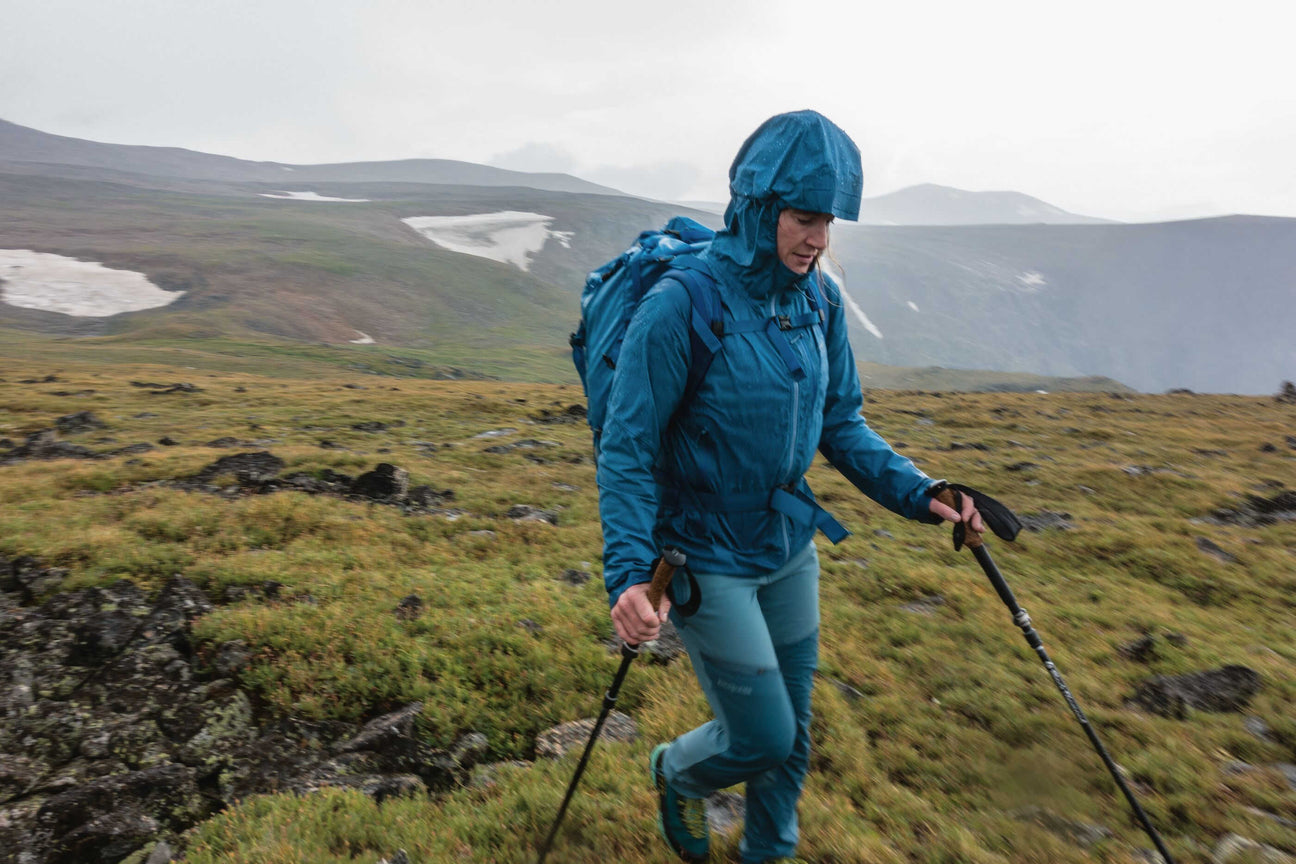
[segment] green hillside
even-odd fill
[[[576,762],[537,758],[537,737],[554,724],[594,715],[617,662],[599,572],[600,539],[594,474],[578,386],[383,378],[329,367],[328,348],[224,355],[216,342],[200,347],[202,362],[178,362],[185,343],[174,341],[149,364],[123,342],[106,342],[96,362],[29,354],[11,333],[0,347],[0,559],[34,561],[43,575],[26,599],[4,586],[0,633],[11,650],[27,622],[55,615],[78,589],[156,594],[178,574],[198,586],[211,608],[191,624],[195,681],[242,710],[202,728],[209,746],[270,729],[299,729],[302,754],[354,735],[361,723],[418,701],[414,735],[438,759],[477,732],[482,741],[472,776],[433,790],[412,782],[379,802],[360,787],[226,797],[241,780],[225,751],[166,744],[167,724],[110,733],[122,776],[183,766],[196,792],[120,854],[139,864],[162,838],[188,862],[376,862],[406,849],[411,862],[531,862]],[[1074,692],[1179,861],[1204,863],[1231,832],[1295,855],[1296,791],[1280,766],[1296,762],[1296,522],[1220,519],[1296,488],[1296,407],[1269,398],[1050,393],[871,393],[864,409],[872,424],[929,473],[989,490],[1033,525],[1014,545],[992,541],[992,551]],[[961,864],[1143,862],[1148,844],[1051,682],[969,555],[953,551],[946,531],[901,520],[867,501],[822,463],[811,471],[812,486],[854,535],[838,547],[822,542],[824,622],[811,773],[801,812],[804,857],[815,862]],[[673,860],[655,835],[652,794],[643,767],[650,749],[706,716],[686,659],[635,665],[618,704],[639,726],[635,741],[600,744],[550,860],[642,864]],[[0,775],[6,815],[0,846],[17,850],[14,832],[64,789],[48,778],[84,776],[89,752],[62,756],[22,718],[30,743]],[[1238,710],[1162,716],[1128,702],[1148,678],[1232,666],[1254,670],[1260,687]],[[426,497],[419,506],[321,492],[331,477],[365,473],[381,462],[404,468]],[[203,470],[222,457],[263,450],[282,462],[275,477],[299,476],[297,489]],[[65,426],[53,439],[102,458],[10,457],[35,433],[88,410],[102,427]],[[58,682],[33,695],[45,716],[63,719],[78,698],[92,711],[94,680],[79,697]],[[718,860],[736,861],[736,837],[723,834]],[[33,771],[17,798],[9,778]],[[61,736],[92,736],[65,724]]]

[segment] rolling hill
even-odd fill
[[[31,337],[95,337],[119,348],[215,344],[231,356],[263,342],[283,351],[309,350],[376,370],[401,371],[422,363],[523,380],[574,380],[565,351],[585,273],[622,250],[642,228],[661,224],[680,207],[633,198],[562,175],[536,175],[439,160],[301,167],[252,162],[174,149],[101,144],[51,135],[0,121],[0,249],[35,250],[143,273],[163,289],[184,293],[165,307],[92,319],[0,303],[0,323],[12,345]],[[914,225],[840,225],[834,231],[832,254],[846,275],[854,340],[861,362],[907,367],[989,370],[1020,387],[1054,386],[1013,375],[1104,376],[1150,392],[1179,387],[1211,392],[1269,393],[1296,374],[1296,316],[1289,298],[1296,279],[1296,219],[1240,217],[1157,224],[1035,224],[1047,219],[1084,220],[1015,193],[977,193],[981,217],[1008,220],[1011,211],[1032,224]],[[481,214],[513,214],[539,232],[512,263],[437,245],[412,224]],[[891,199],[894,214],[919,222],[922,197],[949,198],[933,187]],[[693,217],[716,226],[718,216],[693,210]],[[948,219],[950,210],[931,209],[932,220]],[[92,343],[63,341],[60,351]]]

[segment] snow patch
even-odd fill
[[[28,250],[0,249],[0,300],[13,306],[81,317],[103,317],[165,306],[182,296],[186,292],[165,291],[137,272],[109,268],[97,262],[87,262],[59,255]]]
[[[461,216],[428,216],[408,217],[401,220],[434,244],[453,251],[515,265],[525,272],[529,270],[531,257],[542,249],[548,240],[553,239],[566,249],[575,233],[555,231],[550,228],[553,217],[530,212],[501,211]]]
[[[359,344],[363,345],[372,344],[376,344],[374,339],[361,331],[356,330],[355,332],[360,338],[349,340],[349,344]]]
[[[918,306],[915,302],[911,301],[906,301],[909,308],[916,312],[921,312]]]
[[[290,200],[324,202],[365,203],[371,199],[346,198],[322,196],[313,191],[281,191],[281,194],[260,193],[261,197]]]

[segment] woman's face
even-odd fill
[[[781,211],[778,222],[776,241],[776,255],[788,269],[801,274],[807,273],[814,265],[820,253],[828,247],[829,227],[834,218],[831,214],[811,212],[788,208]]]

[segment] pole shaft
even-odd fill
[[[550,831],[542,845],[536,864],[543,864],[579,782],[584,772],[596,741],[606,720],[615,704],[620,688],[633,661],[638,655],[638,646],[622,645],[622,661],[610,687],[604,696],[601,712],[595,723],[582,755]]]
[[[1049,656],[1027,613],[1022,609],[990,555],[985,545],[981,543],[971,547],[974,555],[999,595],[1013,616],[1013,621],[1021,630],[1027,642],[1039,657],[1083,730],[1127,800],[1139,822],[1166,864],[1175,864],[1156,830],[1114,762]]]
[[[591,734],[549,833],[540,848],[536,864],[544,864],[556,835],[603,726],[615,703],[623,682],[633,661],[638,655],[638,646],[623,643],[621,663],[611,685],[605,694],[601,712],[596,721]],[[647,596],[653,608],[657,609],[673,577],[675,570],[686,563],[686,557],[679,550],[669,547],[664,550],[654,571]]]

